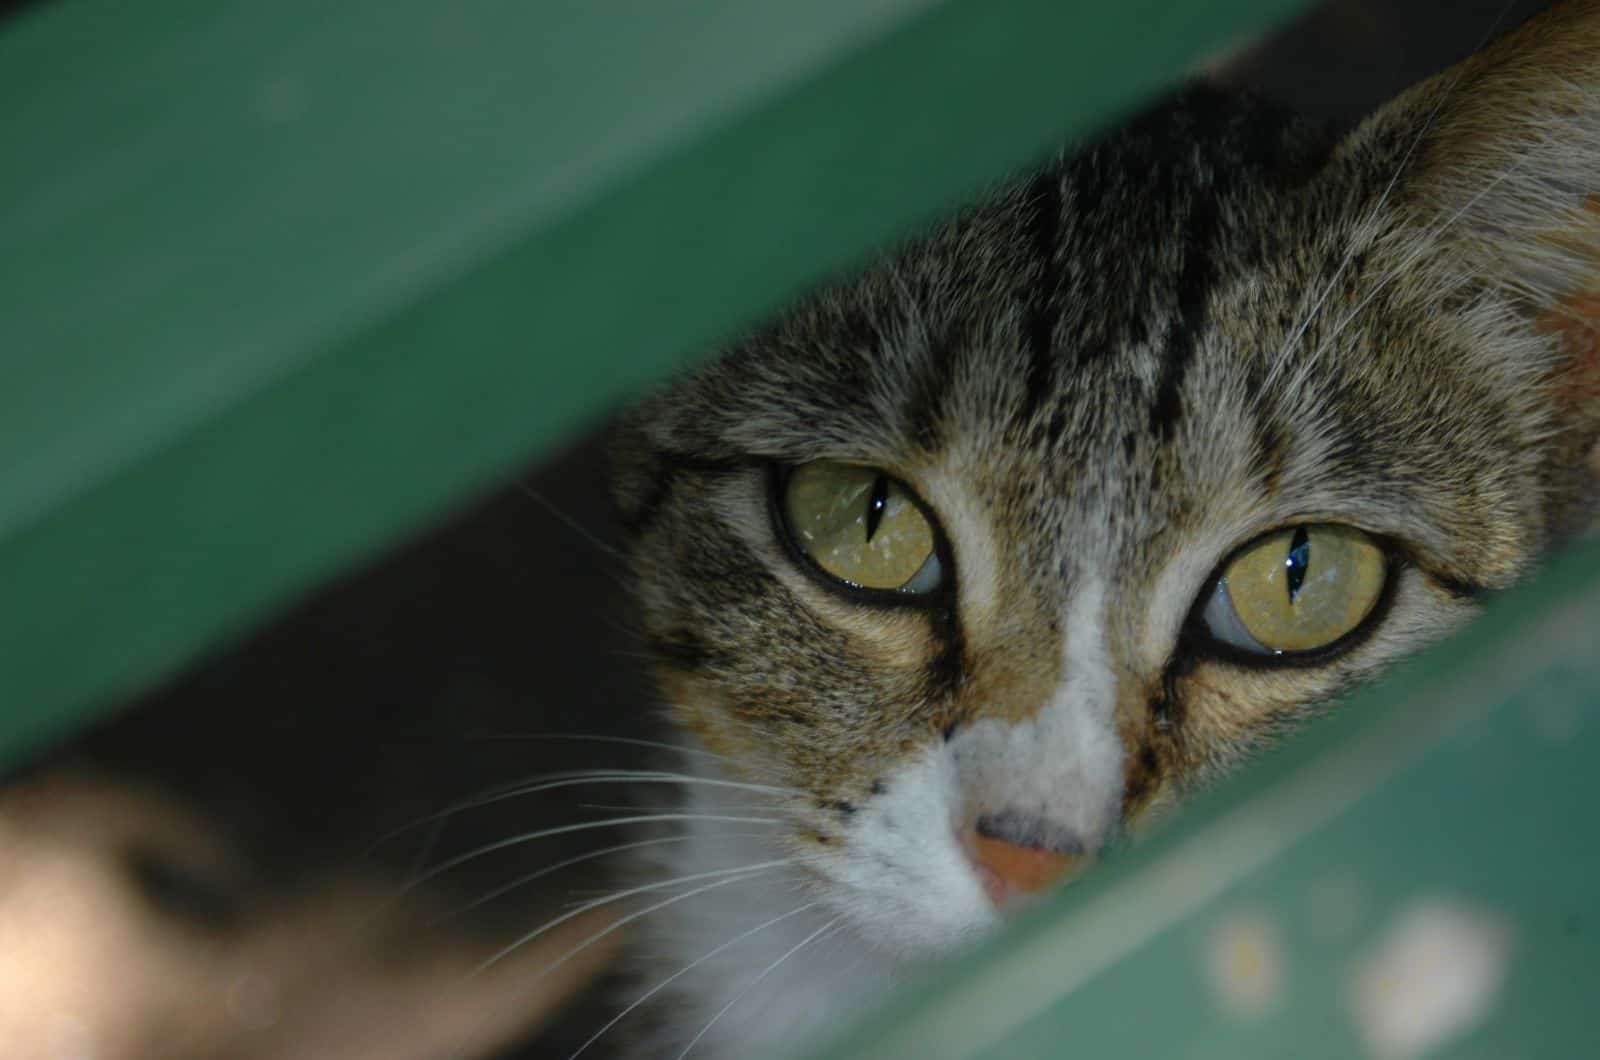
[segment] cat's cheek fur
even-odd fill
[[[890,775],[882,793],[858,812],[845,832],[841,851],[818,866],[831,883],[829,904],[850,919],[854,933],[895,959],[913,959],[937,954],[978,937],[998,923],[998,917],[958,839],[964,801],[957,762],[947,746],[934,747]]]
[[[1381,630],[1325,664],[1306,668],[1258,666],[1214,660],[1198,662],[1173,682],[1174,712],[1181,746],[1173,753],[1172,741],[1146,729],[1143,737],[1125,737],[1130,745],[1160,749],[1163,768],[1149,782],[1154,789],[1163,781],[1182,787],[1209,780],[1275,740],[1308,716],[1330,708],[1346,691],[1377,675],[1400,659],[1446,636],[1479,611],[1477,603],[1457,596],[1418,570],[1397,571],[1393,597],[1379,621]],[[1204,754],[1182,755],[1183,748],[1204,748]],[[1139,775],[1138,767],[1130,766],[1130,787]]]
[[[840,927],[839,912],[819,901],[819,889],[798,866],[796,873],[766,873],[674,903],[669,916],[643,917],[633,943],[636,958],[630,979],[617,1001],[623,1007],[667,980],[666,1002],[650,1021],[618,1027],[635,1039],[629,1056],[668,1057],[677,1056],[704,1027],[707,1033],[694,1047],[694,1055],[714,1057],[784,1056],[803,1041],[831,1029],[848,1014],[877,997],[889,984],[899,963]],[[771,861],[792,851],[788,839],[743,827],[735,834],[717,816],[748,811],[747,801],[725,789],[697,786],[684,809],[697,817],[684,825],[685,842],[650,848],[639,867],[642,882]],[[692,757],[698,771],[710,779],[729,779],[705,758]],[[808,852],[828,860],[835,856],[813,846]]]

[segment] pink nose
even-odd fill
[[[1081,864],[1089,860],[1086,855],[1063,853],[973,833],[969,838],[968,844],[985,890],[997,905],[1001,905],[1021,894],[1034,894],[1046,889],[1064,878]]]

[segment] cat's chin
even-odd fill
[[[869,914],[849,917],[850,934],[887,966],[897,972],[912,971],[921,964],[955,955],[969,948],[998,931],[1005,919],[991,911],[989,915],[958,925],[951,925],[948,917],[910,917],[887,920]]]

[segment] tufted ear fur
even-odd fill
[[[1389,194],[1396,222],[1381,239],[1406,248],[1393,257],[1414,275],[1404,282],[1421,302],[1464,310],[1447,316],[1469,329],[1458,345],[1483,355],[1513,358],[1531,397],[1544,404],[1550,419],[1553,463],[1592,477],[1599,466],[1595,446],[1600,434],[1600,0],[1571,0],[1507,34],[1467,61],[1400,96],[1354,133],[1343,151],[1347,163],[1400,156],[1392,171],[1401,174]],[[1484,366],[1495,377],[1506,366]]]

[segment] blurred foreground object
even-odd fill
[[[499,947],[479,946],[424,926],[424,911],[394,907],[394,889],[351,881],[299,897],[253,900],[235,893],[239,871],[223,844],[195,821],[155,796],[80,775],[61,775],[20,783],[0,793],[0,1037],[7,1060],[194,1060],[227,1056],[231,1060],[433,1060],[441,1056],[472,1060],[529,1033],[607,963],[618,935],[586,949],[546,976],[541,969],[605,925],[604,917],[581,917],[477,976],[472,971]]]

